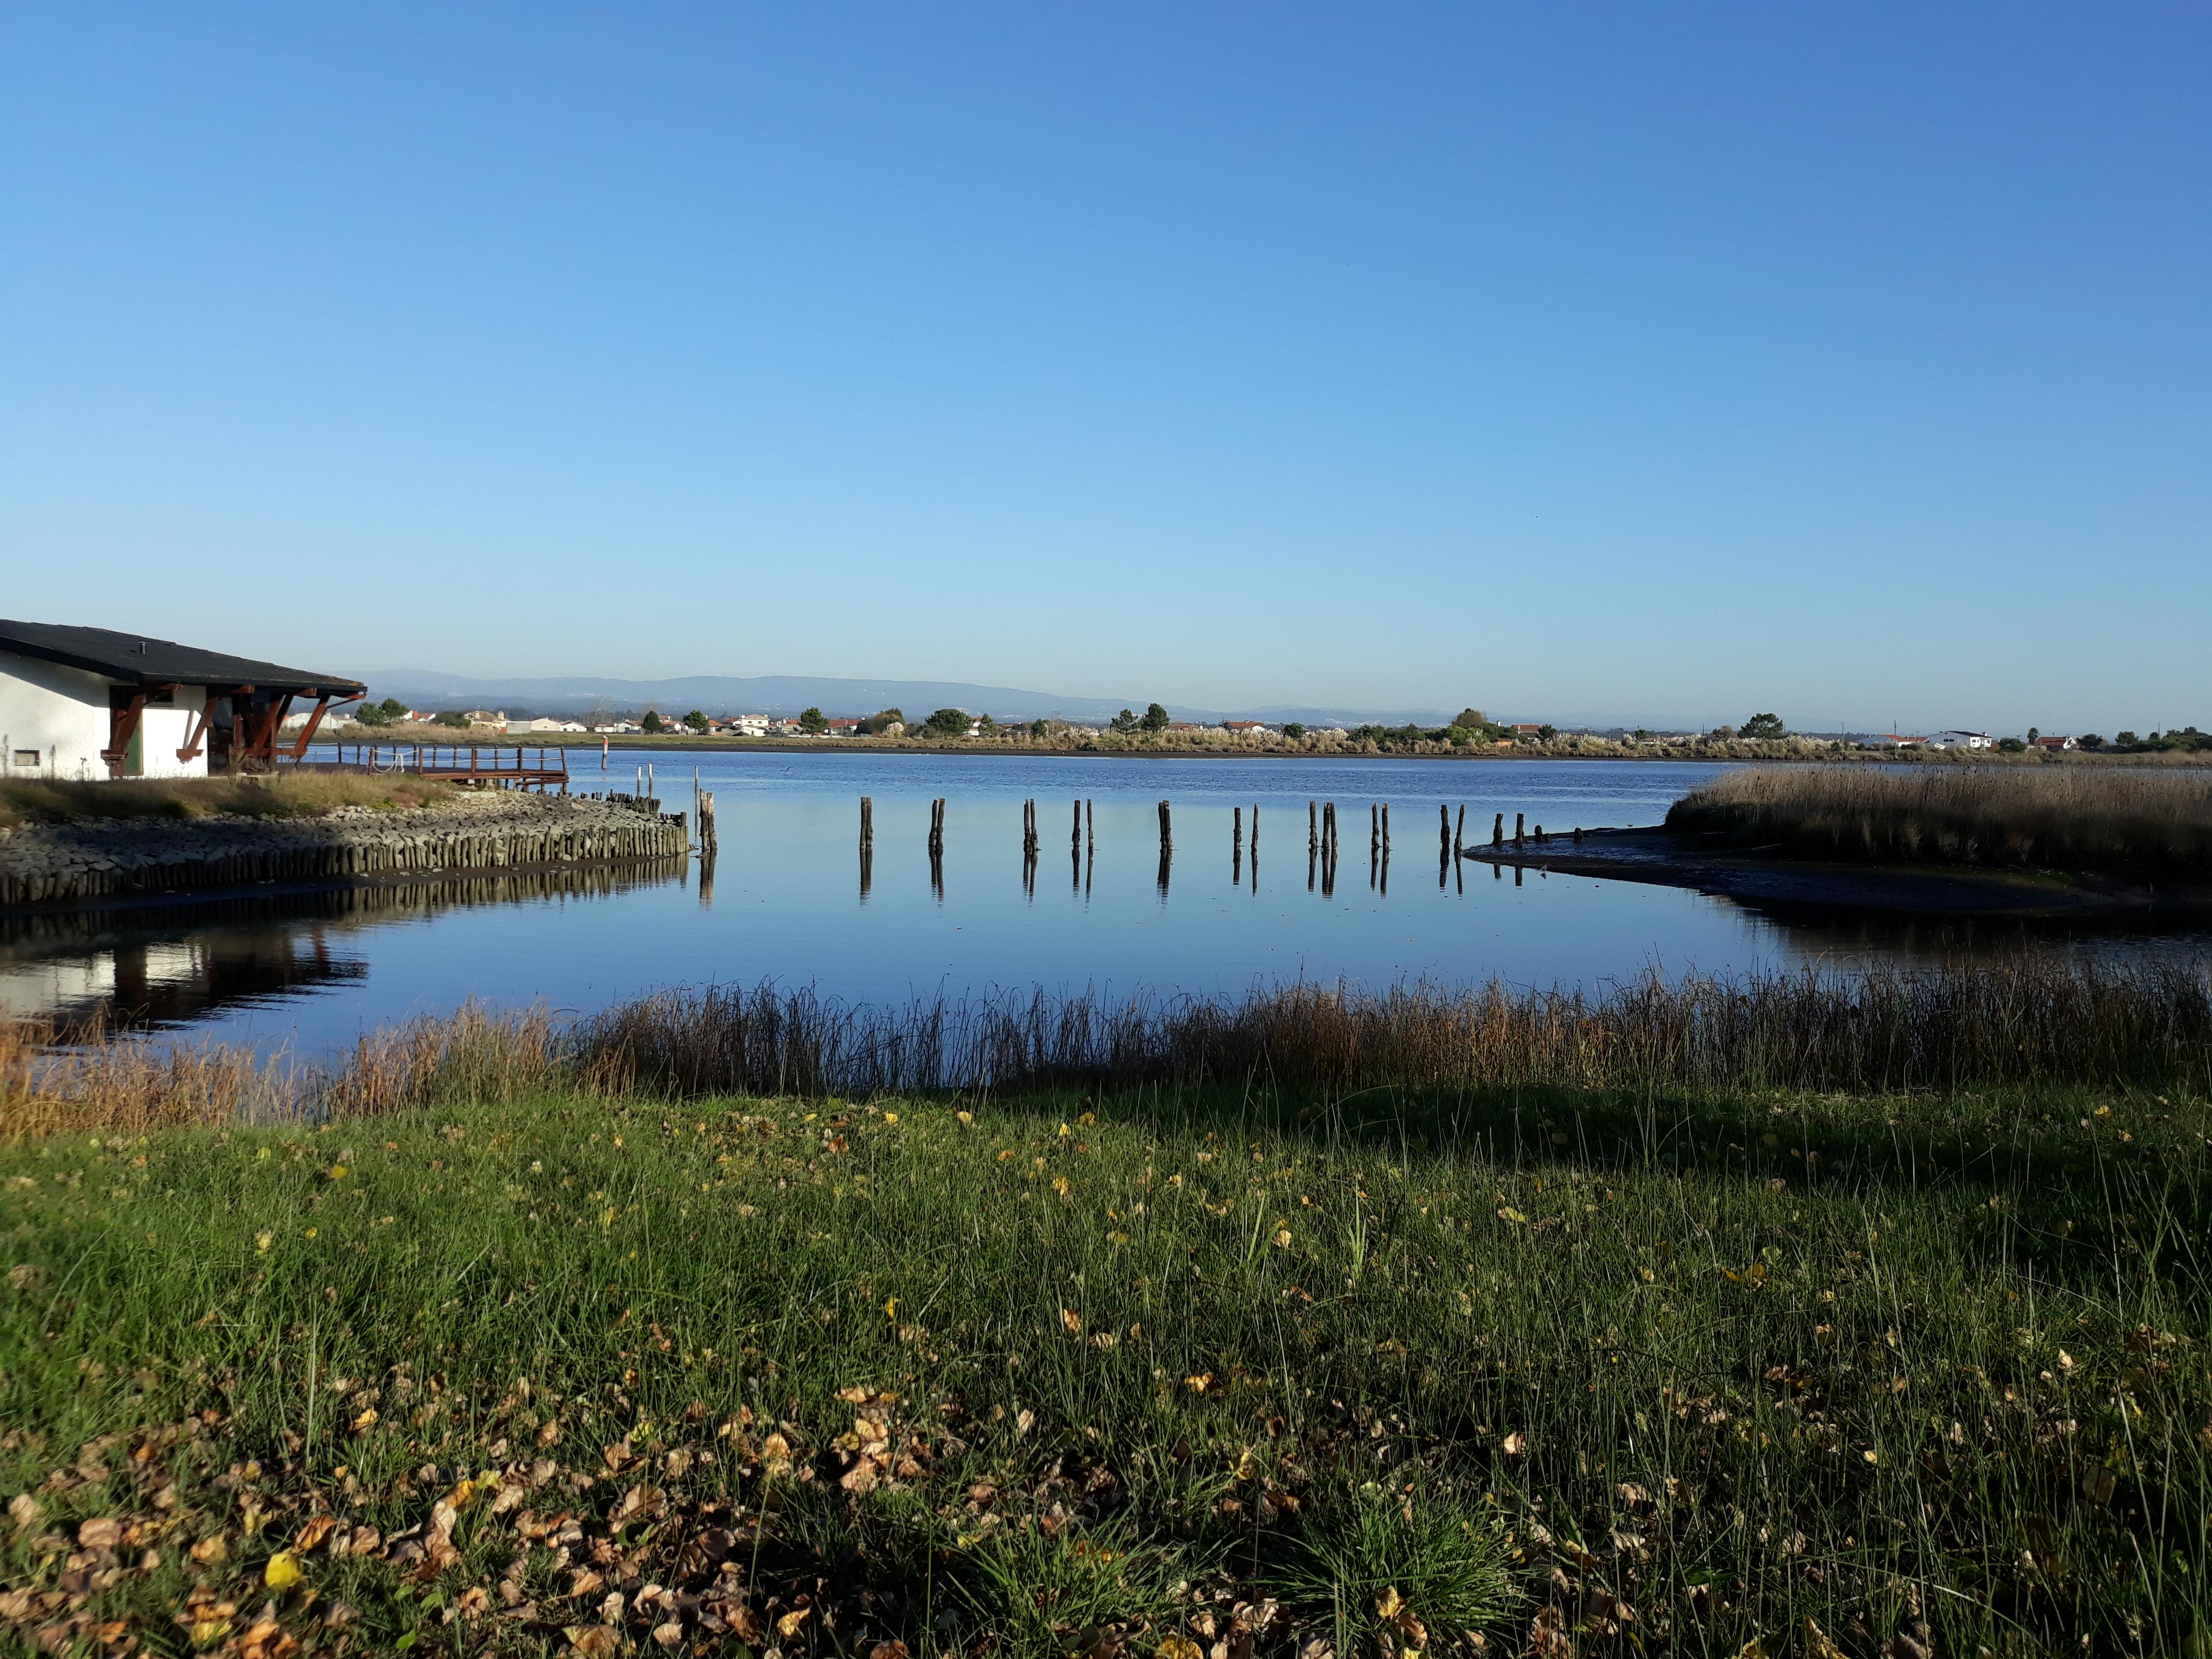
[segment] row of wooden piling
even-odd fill
[[[1335,802],[1309,800],[1309,887],[1319,878],[1325,893],[1332,891],[1340,844]],[[1370,884],[1387,886],[1392,839],[1389,803],[1370,802]],[[1466,805],[1460,805],[1455,820],[1449,804],[1439,804],[1439,882],[1466,854]],[[1033,880],[1033,868],[1042,845],[1041,817],[1035,798],[1022,802],[1021,848],[1026,881]],[[1095,852],[1095,808],[1088,798],[1075,798],[1072,803],[1071,854],[1079,860],[1086,848]],[[931,801],[927,844],[934,883],[941,892],[946,800],[939,797]],[[860,849],[863,861],[862,892],[867,892],[873,845],[872,799],[860,798]],[[1163,884],[1174,846],[1171,801],[1162,799],[1157,807]],[[1243,805],[1232,807],[1232,878],[1241,884],[1247,841]],[[1512,841],[1516,848],[1549,840],[1540,824],[1529,830],[1524,814],[1516,813]],[[1249,845],[1256,882],[1261,809],[1252,806]],[[1492,847],[1503,848],[1506,841],[1502,811],[1494,817]],[[712,823],[710,796],[702,808],[702,826]],[[1577,827],[1572,837],[1579,844],[1583,834]]]

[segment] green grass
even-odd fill
[[[832,1103],[546,1097],[337,1123],[22,1140],[0,1149],[0,1486],[17,1502],[0,1560],[0,1628],[95,1650],[100,1623],[154,1650],[277,1651],[276,1632],[316,1651],[780,1650],[784,1656],[975,1652],[1288,1653],[1316,1637],[1334,1652],[1497,1651],[1822,1652],[1807,1621],[1848,1653],[2200,1652],[2208,1612],[2207,1106],[2177,1094],[1998,1091],[1897,1098],[1527,1089],[1278,1106],[1242,1091]]]

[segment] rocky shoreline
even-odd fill
[[[683,814],[662,814],[657,802],[623,796],[596,797],[502,793],[470,796],[431,808],[398,811],[352,807],[310,819],[221,816],[193,819],[94,820],[0,830],[0,908],[78,905],[287,883],[325,884],[684,856],[690,840]]]

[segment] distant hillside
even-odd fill
[[[419,669],[385,669],[360,673],[375,700],[391,696],[419,708],[520,708],[544,714],[585,714],[599,705],[617,711],[655,707],[674,714],[696,708],[714,715],[748,713],[788,715],[814,706],[832,715],[863,715],[893,706],[916,718],[940,707],[955,707],[1008,720],[1054,717],[1086,723],[1103,723],[1125,707],[1141,711],[1151,699],[1137,696],[1106,698],[958,683],[872,680],[794,676],[733,677],[701,676],[646,681],[578,676],[505,679],[479,678]],[[1301,720],[1310,724],[1440,724],[1452,712],[1435,709],[1389,710],[1280,707],[1237,711],[1168,705],[1175,718],[1209,723],[1232,718]]]

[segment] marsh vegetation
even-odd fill
[[[1671,808],[1666,821],[1672,829],[1721,835],[1737,845],[1796,856],[1881,863],[1923,863],[2007,869],[2203,875],[2212,873],[2212,769],[1959,765],[1942,767],[1756,769],[1729,773],[1698,787]]]

